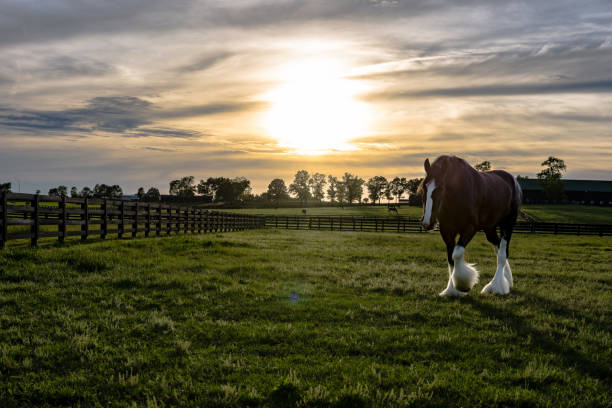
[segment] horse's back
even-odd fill
[[[496,225],[503,219],[510,217],[515,218],[520,205],[520,190],[513,176],[509,173],[503,170],[494,170],[486,172],[480,172],[483,188],[483,199],[481,203],[481,213],[483,216],[481,220],[482,227],[490,227]]]

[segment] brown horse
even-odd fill
[[[508,294],[513,284],[512,272],[507,261],[509,254],[509,244],[516,221],[522,199],[521,189],[512,175],[502,170],[480,172],[471,167],[466,161],[454,156],[440,156],[431,165],[428,158],[424,164],[426,176],[418,187],[423,196],[424,215],[421,221],[424,228],[430,231],[438,221],[441,235],[447,247],[447,258],[449,266],[449,280],[446,289],[439,294],[443,296],[464,296],[478,281],[478,271],[464,261],[465,248],[479,229],[484,231],[488,241],[494,245],[497,252],[497,269],[493,279],[482,289],[482,293]],[[497,226],[500,230],[501,238],[497,235]]]

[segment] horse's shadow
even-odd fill
[[[590,376],[608,382],[612,380],[612,370],[609,362],[601,362],[592,356],[579,351],[560,340],[562,336],[558,331],[540,329],[532,324],[526,319],[513,313],[509,310],[482,301],[477,297],[472,296],[462,299],[484,316],[497,318],[505,323],[515,332],[517,337],[522,338],[531,337],[531,346],[555,355],[557,364],[566,368],[572,368]],[[549,313],[560,317],[583,321],[591,326],[595,326],[609,332],[611,323],[603,323],[579,311],[570,308],[560,303],[535,294],[514,289],[509,296],[519,296],[524,300],[520,303],[527,303],[532,307],[544,309]],[[590,342],[603,350],[607,347],[599,342],[594,338],[590,338]]]

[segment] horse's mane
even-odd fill
[[[461,167],[473,168],[465,160],[460,158],[453,155],[442,155],[437,158],[431,165],[430,172],[438,173],[439,172],[443,172],[443,174],[448,171],[449,168],[453,166]],[[417,190],[417,194],[422,194],[425,183],[427,176],[419,183]]]

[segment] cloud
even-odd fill
[[[121,133],[151,122],[147,117],[151,103],[135,97],[118,96],[120,97],[98,97],[91,99],[85,107],[77,109],[71,109],[60,111],[18,111],[5,108],[0,110],[0,125],[7,127],[39,129],[50,130],[87,132],[102,131],[114,133]]]
[[[605,80],[603,81],[580,82],[538,83],[508,84],[479,85],[460,87],[430,89],[410,91],[385,92],[366,95],[365,99],[369,100],[386,99],[395,99],[421,97],[459,97],[482,96],[503,96],[526,95],[561,94],[566,93],[612,93],[612,80]]]
[[[176,71],[183,72],[188,72],[203,71],[210,68],[227,59],[231,57],[233,54],[229,52],[224,51],[214,54],[208,54],[186,65],[179,67]]]
[[[137,130],[129,132],[124,134],[124,136],[129,137],[156,137],[169,138],[188,139],[199,138],[204,135],[200,132],[192,130],[169,129],[163,128],[138,128]]]
[[[178,118],[213,115],[227,113],[231,113],[263,109],[267,104],[263,102],[221,102],[219,103],[202,105],[188,106],[183,108],[169,109],[161,111],[157,114],[161,118]]]
[[[96,132],[104,132],[118,134],[127,137],[138,137],[189,138],[198,138],[205,135],[199,131],[191,129],[177,129],[164,126],[144,127],[161,120],[213,115],[238,112],[255,109],[261,109],[264,104],[258,102],[234,103],[219,103],[172,109],[159,109],[150,102],[137,97],[121,96],[112,97],[97,97],[90,99],[83,108],[69,109],[60,111],[18,110],[0,106],[0,126],[11,128],[91,133]]]
[[[160,148],[147,146],[143,148],[151,151],[164,152],[173,152],[176,150],[172,149]]]

